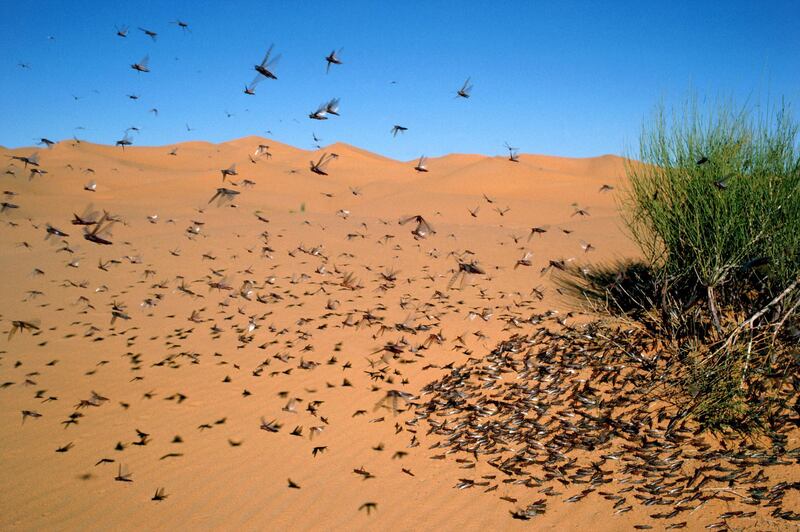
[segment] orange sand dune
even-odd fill
[[[247,529],[476,529],[619,530],[650,521],[652,510],[639,505],[617,516],[611,502],[594,494],[578,504],[563,502],[576,488],[552,499],[545,514],[527,522],[512,519],[509,512],[544,496],[534,489],[493,479],[496,490],[454,488],[461,478],[499,473],[470,455],[431,459],[444,451],[408,411],[396,413],[377,404],[389,389],[417,395],[426,384],[449,371],[441,367],[483,355],[512,334],[530,332],[532,326],[512,327],[508,315],[570,310],[575,304],[559,296],[548,273],[540,273],[552,258],[583,264],[636,255],[621,227],[616,201],[624,173],[624,160],[614,156],[574,159],[521,154],[519,163],[475,155],[451,155],[428,160],[428,174],[414,171],[416,161],[398,162],[340,143],[313,153],[254,136],[220,144],[193,142],[163,147],[115,147],[66,142],[38,152],[44,175],[29,177],[23,163],[8,156],[29,156],[35,149],[0,150],[8,169],[1,189],[18,193],[3,199],[20,207],[2,212],[0,274],[3,332],[11,330],[13,320],[36,320],[39,329],[0,339],[0,457],[0,529],[242,528]],[[106,237],[114,244],[99,245],[82,238],[83,229],[69,222],[90,206],[120,218]],[[471,251],[486,271],[447,291],[457,252]],[[403,215],[422,215],[437,232],[419,240],[411,234],[414,224],[397,225]],[[684,517],[693,529],[711,524],[725,507]],[[323,177],[309,171],[309,163],[325,153],[337,153]],[[380,358],[385,343],[408,341],[400,359]],[[220,186],[241,192],[229,201],[209,201]],[[430,334],[441,331],[444,342],[417,349]],[[532,251],[532,266],[513,267],[526,251]],[[45,237],[48,223],[70,235]],[[758,529],[777,524],[751,520],[740,524]],[[262,420],[282,425],[277,432],[260,429]],[[258,144],[268,144],[271,157],[255,155]],[[238,175],[222,178],[221,171],[236,163]],[[528,238],[533,226],[545,227],[548,232]],[[150,500],[160,487],[168,497],[162,501]],[[543,300],[533,298],[532,288],[544,291]],[[114,480],[122,470],[133,482]],[[91,181],[97,182],[94,193],[83,189]],[[41,414],[23,420],[22,410]]]

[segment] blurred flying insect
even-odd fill
[[[532,261],[533,253],[529,251],[526,251],[523,257],[517,260],[514,266],[515,271],[519,266],[528,266],[528,267],[532,265]]]
[[[234,163],[229,166],[229,167],[225,169],[221,169],[220,171],[222,175],[222,181],[224,182],[227,176],[236,176],[238,175],[238,171],[236,169],[236,164]]]
[[[468,77],[460,89],[457,91],[456,96],[457,97],[465,98],[466,99],[470,97],[470,93],[473,87],[470,83],[470,77]]]
[[[309,114],[309,118],[317,120],[327,120],[329,115],[339,116],[339,98],[333,98],[327,102],[322,104],[313,112]]]
[[[538,227],[532,227],[527,239],[528,243],[534,235],[540,235],[540,236],[547,232],[549,228],[549,226],[540,226],[542,227],[536,226]]]
[[[131,68],[136,71],[146,73],[151,72],[148,66],[149,60],[149,55],[147,55],[138,62],[131,65]]]
[[[7,210],[14,209],[18,209],[19,205],[5,201],[0,203],[0,213],[4,212]]]
[[[264,144],[260,144],[255,151],[254,154],[255,157],[259,157],[263,156],[269,159],[273,156],[272,155],[269,151],[269,145]]]
[[[274,45],[274,44],[269,47],[266,53],[264,58],[260,64],[254,66],[254,68],[258,73],[267,78],[276,80],[278,79],[272,70],[279,60],[280,58],[280,54],[271,59],[270,58]]]
[[[588,208],[580,208],[576,205],[578,204],[572,204],[575,209],[571,217],[578,216],[589,216],[590,214],[588,210]]]
[[[395,416],[396,415],[404,410],[399,409],[401,400],[406,406],[415,398],[412,394],[397,390],[388,390],[385,395],[384,398],[377,402],[373,410],[377,410],[381,408],[390,408]]]
[[[112,313],[111,322],[110,322],[112,326],[118,319],[126,320],[126,321],[131,319],[131,317],[125,310],[125,306],[120,303],[114,302],[113,301],[111,315]]]
[[[35,166],[39,166],[39,156],[38,152],[34,152],[34,153],[28,156],[17,156],[13,155],[9,157],[13,160],[18,160],[24,163],[24,168],[28,168],[28,165]]]
[[[84,238],[88,241],[102,245],[110,245],[113,243],[107,238],[111,236],[110,229],[117,221],[105,211],[101,218],[95,223],[91,229],[87,226],[84,227]]]
[[[154,41],[157,39],[157,33],[153,31],[140,27],[137,28],[144,33]]]
[[[340,58],[339,59],[339,55],[342,51],[341,47],[338,51],[334,50],[329,55],[325,57],[327,63],[326,68],[326,74],[329,73],[330,68],[332,64],[339,65],[343,64]]]
[[[123,138],[117,141],[116,141],[115,145],[117,146],[121,146],[124,151],[125,146],[129,146],[133,144],[133,140],[128,131],[126,131]]]
[[[11,328],[8,335],[8,341],[18,332],[23,333],[26,331],[30,331],[32,332],[40,330],[40,320],[32,320],[28,321],[20,320],[13,320]]]
[[[259,82],[264,79],[262,75],[256,74],[255,78],[249,83],[251,84],[246,85],[243,92],[248,95],[255,95],[255,89]]]
[[[221,206],[225,202],[231,201],[241,192],[223,187],[219,187],[221,188],[217,188],[215,193],[209,201],[209,204],[216,200],[217,200],[217,206]]]
[[[327,176],[328,174],[324,169],[325,167],[331,160],[337,157],[333,154],[324,153],[316,163],[314,161],[310,161],[310,170],[314,173],[320,175]]]
[[[433,228],[422,215],[413,215],[415,216],[404,217],[399,220],[399,225],[404,225],[410,222],[414,222],[418,225],[410,232],[417,238],[424,238],[437,232]]]
[[[518,148],[510,146],[507,142],[503,144],[509,152],[509,156],[508,159],[509,161],[518,163],[519,161]]]
[[[339,116],[339,108],[340,98],[333,98],[326,103],[325,108],[326,113],[336,116]]]
[[[400,125],[394,125],[392,129],[391,130],[393,137],[396,137],[398,133],[403,133],[408,130],[408,128]]]
[[[485,275],[485,270],[481,267],[480,267],[477,260],[474,260],[467,262],[461,259],[457,259],[458,266],[450,280],[447,287],[449,289],[453,287],[456,282],[460,277],[460,282],[459,289],[463,288],[466,278],[470,275]]]
[[[310,119],[317,120],[328,120],[326,108],[326,104],[322,103],[324,104],[319,105],[316,110],[312,112],[308,115]]]
[[[191,33],[188,23],[185,22],[179,19],[171,22],[172,24],[176,24],[185,34],[187,31]]]
[[[55,227],[48,223],[46,226],[46,231],[47,235],[45,237],[46,240],[52,236],[61,237],[68,237],[69,234]]]
[[[419,172],[428,172],[428,170],[426,166],[427,157],[423,155],[424,156],[421,156],[417,164],[413,169]]]
[[[95,225],[99,222],[97,217],[99,213],[93,209],[91,204],[85,208],[81,215],[73,213],[73,218],[71,222],[73,225],[88,226]]]

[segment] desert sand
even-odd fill
[[[576,302],[558,293],[549,261],[589,264],[638,255],[622,226],[618,202],[625,162],[617,156],[576,159],[520,154],[519,161],[461,153],[427,160],[428,173],[414,171],[417,161],[399,162],[340,143],[311,152],[252,136],[221,144],[198,142],[156,147],[115,147],[65,141],[38,151],[44,175],[30,176],[25,164],[8,156],[30,156],[35,148],[0,150],[10,171],[1,177],[9,206],[0,215],[0,288],[4,334],[17,319],[40,327],[0,338],[0,529],[461,529],[620,530],[682,522],[691,530],[718,523],[723,511],[750,510],[734,497],[713,500],[668,520],[651,518],[664,507],[643,505],[630,496],[631,510],[620,513],[614,502],[594,491],[575,503],[566,501],[587,485],[550,483],[560,494],[543,496],[540,488],[510,482],[482,456],[450,451],[424,421],[412,422],[422,388],[473,358],[479,359],[512,335],[532,332],[531,314],[548,312],[565,323],[579,322]],[[90,242],[72,219],[92,211],[114,215],[107,245]],[[725,527],[758,530],[789,526],[759,507],[755,517],[727,520]],[[527,521],[512,519],[510,512],[546,497],[548,511]],[[466,263],[476,258],[484,272],[451,281],[460,259]],[[414,236],[415,222],[399,225],[400,217],[422,215],[436,233]],[[337,153],[321,176],[308,168],[323,153]],[[769,469],[770,485],[791,477],[789,464]],[[220,186],[240,194],[209,201]],[[388,391],[400,391],[397,411],[385,399]],[[618,491],[624,474],[615,472],[608,491]],[[796,494],[787,494],[782,507],[797,508]],[[798,434],[790,433],[785,448],[798,448]],[[47,223],[69,236],[47,234]],[[220,175],[235,162],[237,175]],[[151,500],[161,488],[166,499]],[[268,144],[270,157],[256,150]]]

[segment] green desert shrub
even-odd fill
[[[662,104],[642,129],[639,155],[627,165],[628,188],[623,195],[623,210],[627,226],[644,254],[653,278],[648,292],[660,301],[655,304],[676,341],[683,391],[691,397],[689,411],[710,427],[768,427],[770,412],[791,398],[798,361],[798,339],[793,337],[800,298],[800,152],[798,148],[798,125],[785,105],[758,111],[749,106],[739,107],[729,104],[702,109],[694,98],[680,110],[668,112]]]
[[[798,125],[786,106],[758,112],[749,107],[737,108],[730,104],[702,110],[694,99],[679,110],[668,113],[662,104],[642,129],[639,156],[627,166],[628,187],[623,196],[623,209],[627,226],[650,264],[657,270],[661,284],[679,301],[704,300],[713,314],[719,306],[757,305],[781,292],[800,275],[800,150],[798,146]]]
[[[643,125],[639,152],[627,164],[628,183],[620,198],[624,222],[643,253],[642,261],[566,269],[561,276],[561,286],[597,308],[639,323],[656,335],[664,336],[673,354],[665,377],[683,397],[684,415],[692,415],[710,428],[769,429],[777,415],[800,406],[795,390],[800,389],[800,192],[800,152],[797,123],[786,106],[761,110],[727,104],[702,109],[694,98],[680,109],[668,111],[662,104]]]

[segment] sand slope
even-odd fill
[[[522,154],[518,163],[470,154],[429,159],[429,173],[415,172],[415,162],[398,162],[340,143],[313,153],[250,136],[220,145],[198,142],[170,146],[122,148],[65,142],[39,152],[43,174],[29,179],[23,163],[7,157],[31,155],[34,149],[0,150],[11,171],[2,177],[4,189],[18,194],[4,199],[20,207],[0,213],[0,287],[4,333],[14,320],[39,320],[40,330],[0,340],[0,457],[0,529],[242,528],[247,529],[506,529],[515,528],[620,530],[648,520],[646,508],[615,516],[610,502],[594,495],[576,505],[553,500],[546,514],[529,523],[511,519],[508,511],[541,497],[535,490],[494,480],[498,490],[454,489],[460,478],[497,473],[467,456],[438,459],[423,425],[410,425],[410,413],[375,407],[390,389],[414,394],[453,364],[483,353],[514,332],[509,316],[572,309],[542,270],[551,260],[600,261],[635,255],[635,248],[623,234],[615,201],[625,161],[611,156],[580,160]],[[89,206],[117,215],[109,247],[88,242],[70,220]],[[460,290],[446,290],[459,254],[468,249],[487,272],[468,279]],[[400,216],[420,214],[437,230],[422,240],[410,234],[415,224],[397,225]],[[324,153],[337,153],[324,177],[310,172],[308,162]],[[221,186],[241,192],[230,202],[208,202]],[[405,340],[400,354],[393,358],[382,347]],[[533,251],[532,266],[513,267],[526,251]],[[235,162],[239,174],[222,181],[221,171]],[[45,238],[47,223],[70,235]],[[271,155],[250,158],[259,144],[268,144]],[[692,517],[695,527],[714,522],[701,512]],[[282,425],[277,432],[260,429],[262,419]],[[444,341],[423,346],[430,335],[440,331]],[[150,501],[159,487],[169,496],[163,501]],[[116,481],[120,466],[133,482]],[[527,240],[534,225],[548,230]],[[23,409],[42,414],[21,421]],[[128,318],[112,319],[113,306]],[[378,504],[369,516],[363,503]],[[95,180],[95,193],[82,188]],[[252,294],[240,289],[249,280]]]

